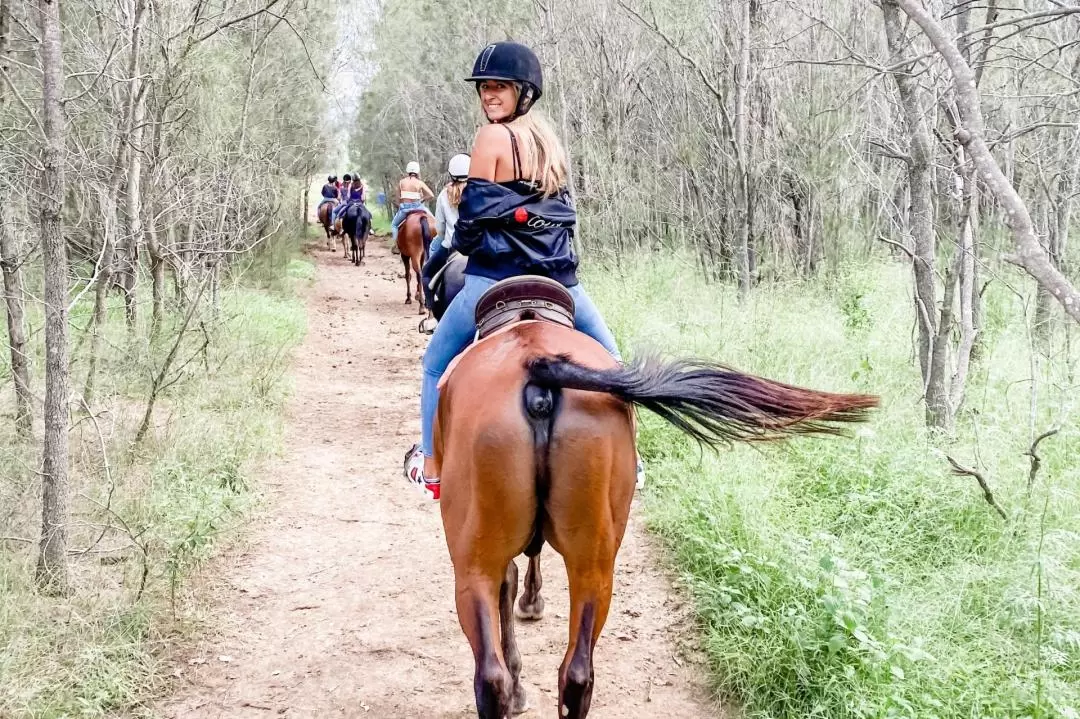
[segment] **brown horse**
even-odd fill
[[[593,652],[609,612],[615,559],[624,534],[635,487],[634,405],[644,406],[705,444],[715,446],[736,440],[761,441],[808,433],[838,434],[832,423],[863,421],[877,397],[812,391],[744,374],[708,362],[650,360],[622,367],[596,342],[570,328],[528,320],[483,340],[462,356],[441,389],[435,432],[435,460],[441,481],[441,513],[455,574],[457,616],[475,657],[475,700],[480,718],[500,719],[527,708],[520,680],[521,660],[514,633],[513,605],[518,589],[518,569],[513,560],[523,552],[532,559],[520,610],[528,617],[542,614],[538,572],[532,567],[545,541],[565,560],[570,589],[570,641],[559,671],[559,716],[579,719],[588,715],[594,683]]]
[[[337,232],[334,228],[331,222],[331,213],[337,202],[320,202],[317,211],[317,217],[325,232],[327,243],[327,249],[332,251],[333,247],[332,237],[336,236]]]
[[[406,297],[405,304],[412,304],[412,273],[416,278],[416,296],[419,307],[419,314],[426,314],[423,299],[421,269],[426,261],[429,247],[433,236],[431,229],[432,217],[425,211],[417,211],[408,215],[400,227],[397,236],[397,247],[405,269]]]

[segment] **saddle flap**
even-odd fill
[[[497,283],[485,292],[477,304],[475,314],[478,336],[482,339],[503,326],[524,320],[545,320],[572,327],[575,309],[573,297],[561,283],[541,276],[525,275],[505,279]]]

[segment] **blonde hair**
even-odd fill
[[[568,175],[568,161],[566,152],[550,122],[534,108],[525,114],[517,117],[506,125],[514,131],[517,140],[524,179],[532,181],[545,196],[552,196],[566,186]]]
[[[452,207],[457,207],[460,203],[463,190],[468,180],[451,180],[444,186],[447,194],[447,200]]]

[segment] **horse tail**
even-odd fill
[[[879,404],[879,397],[859,394],[839,394],[806,389],[738,372],[721,365],[698,360],[666,360],[650,357],[626,366],[603,370],[590,369],[561,354],[556,357],[540,357],[527,361],[528,383],[540,388],[559,389],[563,388],[608,393],[626,402],[645,407],[703,444],[714,446],[739,441],[767,441],[800,434],[840,435],[844,431],[837,425],[865,421],[869,410]]]
[[[430,245],[433,238],[426,213],[421,213],[420,218],[421,231],[423,242],[421,257],[421,266],[427,263]]]
[[[550,489],[550,446],[552,432],[560,398],[558,388],[530,382],[525,383],[523,394],[523,404],[527,421],[533,436],[534,458],[534,478],[537,494],[537,512],[534,521],[533,535],[524,552],[530,558],[538,555],[544,543],[543,526],[545,514],[545,503]]]

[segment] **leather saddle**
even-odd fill
[[[543,320],[573,328],[575,307],[572,295],[561,283],[541,276],[525,275],[508,278],[498,282],[485,292],[477,304],[475,312],[478,339],[483,339],[502,327],[525,320]]]

